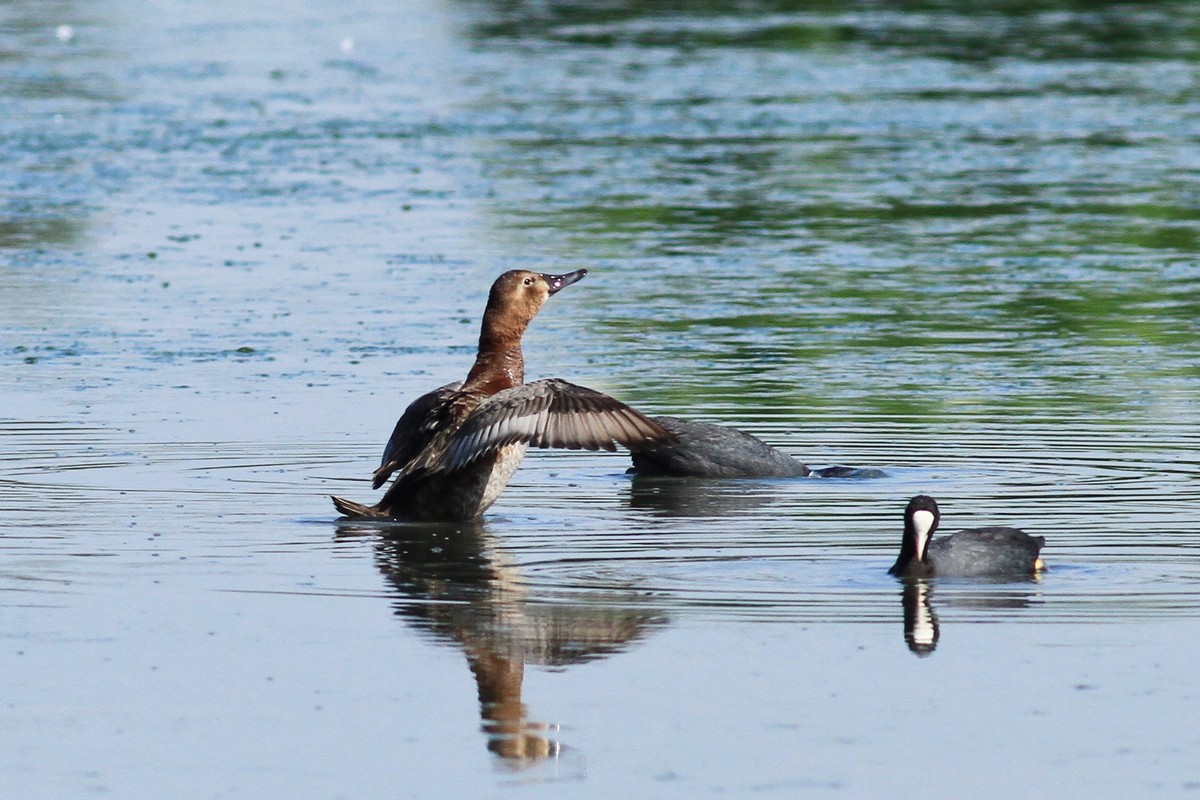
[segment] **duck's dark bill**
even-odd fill
[[[549,293],[552,295],[563,288],[580,280],[587,275],[587,269],[582,269],[561,275],[556,275],[542,274],[542,277],[546,280],[549,285]]]

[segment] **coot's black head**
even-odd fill
[[[889,572],[894,575],[923,574],[927,572],[925,561],[929,544],[940,519],[940,512],[935,499],[927,495],[918,495],[910,500],[904,513],[904,534],[898,559]]]
[[[919,495],[911,499],[905,511],[906,539],[911,534],[915,540],[917,559],[924,561],[927,553],[929,543],[935,531],[940,520],[940,513],[937,503],[930,495]]]

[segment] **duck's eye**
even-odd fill
[[[533,280],[531,277],[527,277],[523,280],[523,284],[526,286],[530,286],[533,284]]]

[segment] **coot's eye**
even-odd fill
[[[527,286],[531,286],[534,280],[530,277],[526,277],[523,281],[524,285]]]

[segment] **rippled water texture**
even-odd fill
[[[5,797],[493,797],[564,791],[584,797],[1134,797],[1194,795],[1200,784],[1195,716],[1200,608],[1200,335],[1200,2],[481,3],[73,2],[0,3],[0,670],[5,676],[0,792]],[[466,374],[490,280],[513,267],[591,273],[550,301],[525,338],[529,376],[559,376],[612,393],[647,411],[736,424],[813,464],[875,467],[884,478],[709,481],[631,479],[624,455],[534,452],[480,525],[429,526],[336,522],[327,494],[371,498],[368,477],[398,413],[418,394]],[[1010,523],[1047,538],[1048,571],[1031,581],[935,580],[905,585],[889,577],[907,498],[924,491],[939,497],[944,529]]]

